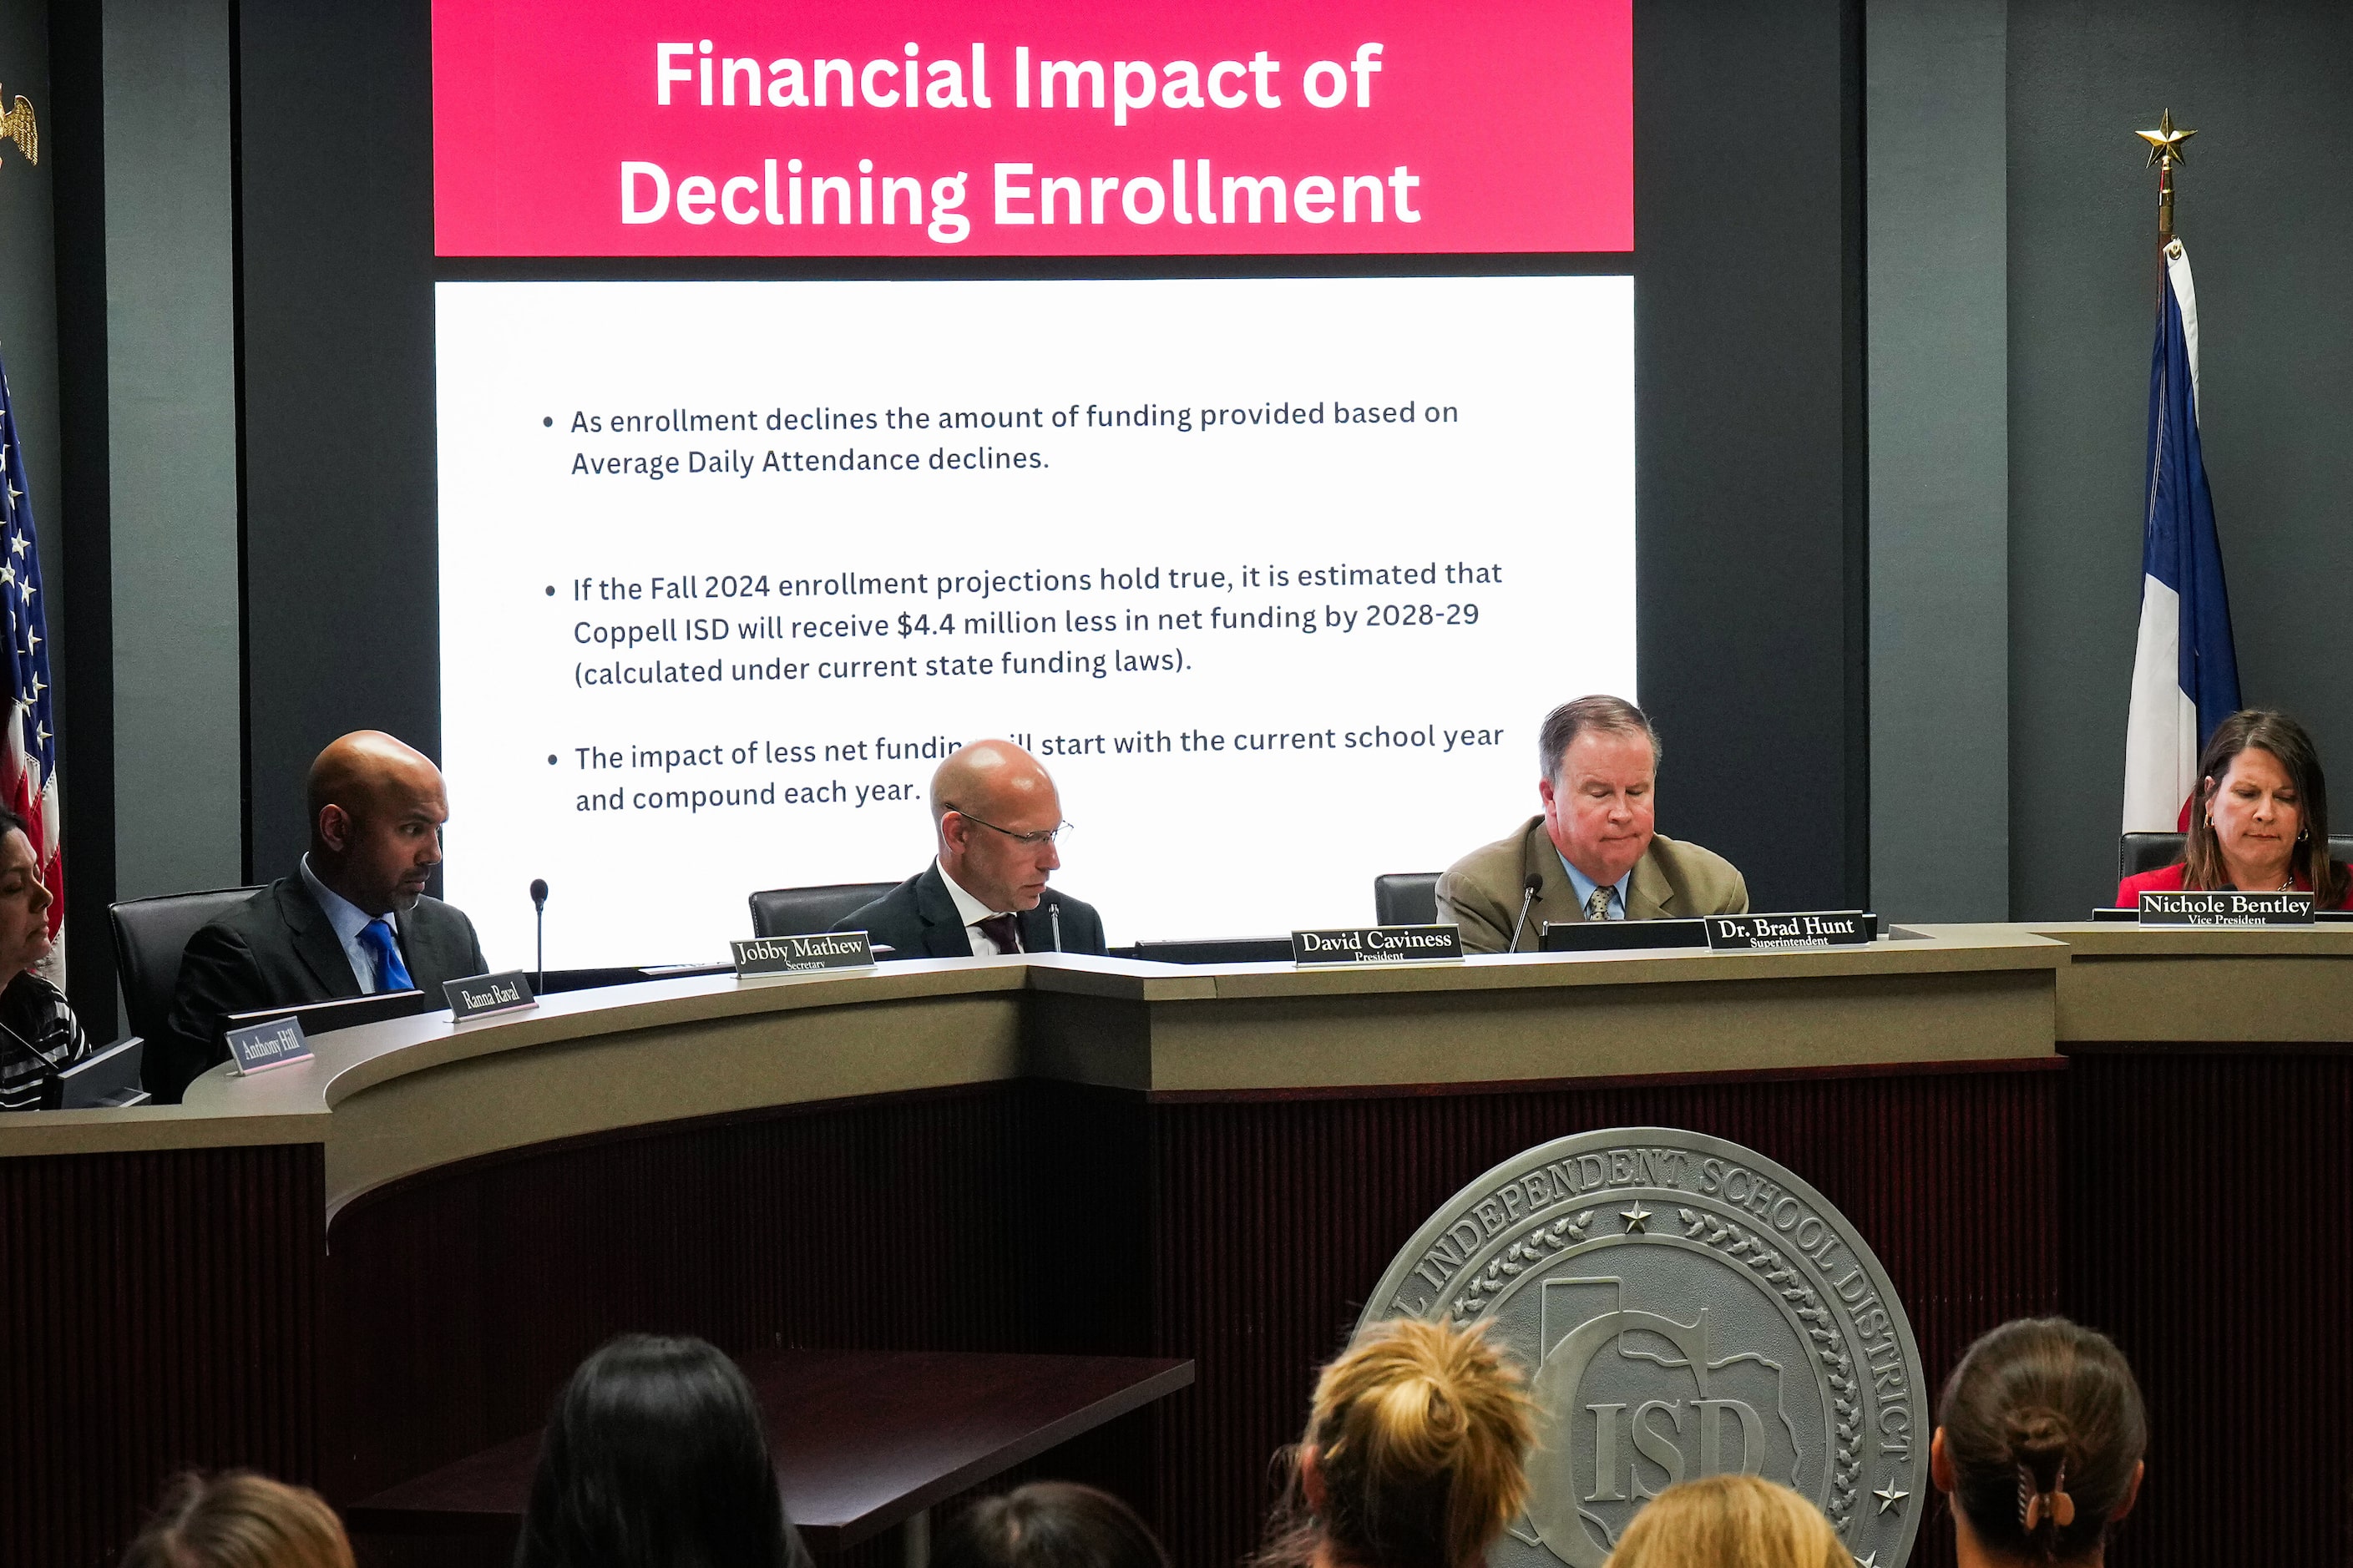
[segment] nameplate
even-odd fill
[[[2144,891],[2138,895],[2137,922],[2144,927],[2256,928],[2264,927],[2308,927],[2316,925],[2315,895],[2310,891],[2285,890],[2265,893],[2230,891]]]
[[[226,1037],[233,1065],[240,1076],[311,1058],[312,1053],[300,1019],[289,1017],[228,1030]]]
[[[1778,914],[1712,915],[1704,918],[1708,948],[1716,951],[1804,951],[1849,946],[1868,946],[1875,938],[1875,920],[1865,910],[1840,910]]]
[[[1291,935],[1293,962],[1300,966],[1377,963],[1387,963],[1462,959],[1458,926],[1451,924],[1394,925],[1316,931],[1293,931]]]
[[[732,942],[736,972],[739,977],[875,967],[875,961],[868,934],[862,931],[763,938]]]
[[[454,1022],[535,1006],[537,1002],[525,972],[512,971],[445,982],[443,987]]]

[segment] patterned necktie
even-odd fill
[[[1598,921],[1607,920],[1612,889],[1606,885],[1597,887],[1588,900],[1585,907],[1586,918],[1589,921]]]
[[[413,988],[414,983],[402,960],[387,920],[378,918],[364,927],[359,934],[359,941],[374,958],[379,992],[395,992]]]
[[[1010,912],[992,914],[975,923],[978,930],[996,944],[1001,953],[1017,953],[1022,951],[1018,931],[1017,917]]]

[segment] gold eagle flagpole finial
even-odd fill
[[[2168,107],[2162,112],[2158,128],[2135,132],[2148,144],[2148,165],[2159,168],[2158,207],[2160,246],[2169,242],[2173,236],[2174,193],[2173,170],[2175,165],[2187,160],[2182,143],[2199,132],[2194,130],[2178,129],[2173,125]]]
[[[38,164],[38,139],[34,108],[26,98],[19,94],[11,108],[0,115],[0,140],[15,141],[28,163]]]

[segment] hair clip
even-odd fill
[[[2032,1534],[2047,1516],[2059,1530],[2071,1526],[2075,1517],[2075,1508],[2071,1497],[2064,1489],[2065,1472],[2063,1461],[2049,1492],[2036,1491],[2030,1471],[2023,1464],[2019,1466],[2020,1523],[2026,1533]]]

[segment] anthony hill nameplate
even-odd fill
[[[526,973],[512,971],[444,982],[444,991],[454,1022],[538,1005]]]
[[[1459,960],[1463,956],[1457,926],[1450,924],[1382,926],[1292,931],[1293,960],[1296,964],[1309,965]]]
[[[858,931],[783,936],[732,942],[737,975],[743,977],[833,970],[868,968],[876,966],[867,932]]]
[[[2249,928],[2316,925],[2314,892],[2284,890],[2266,893],[2227,891],[2144,891],[2138,895],[2138,923],[2145,927]]]
[[[1845,910],[1777,914],[1714,915],[1705,917],[1707,945],[1716,951],[1799,951],[1872,943],[1875,936],[1875,919],[1865,910]]]
[[[227,1030],[226,1039],[237,1075],[245,1075],[311,1058],[312,1053],[299,1017],[289,1017]]]
[[[1359,1328],[1397,1315],[1462,1321],[1488,1319],[1530,1377],[1539,1413],[1527,1507],[1489,1556],[1493,1568],[1600,1568],[1642,1503],[1677,1480],[1742,1470],[1792,1487],[1822,1508],[1857,1563],[1902,1568],[1929,1496],[1930,1394],[1910,1324],[1873,1251],[1841,1214],[1795,1174],[1738,1145],[1684,1131],[1631,1127],[1579,1134],[1535,1148],[1496,1167],[1448,1201],[1399,1252],[1375,1289]]]

